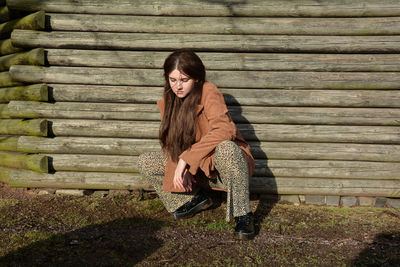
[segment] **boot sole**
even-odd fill
[[[255,232],[251,233],[245,234],[247,233],[242,233],[234,232],[234,236],[236,239],[243,240],[250,240],[254,239],[255,235]]]
[[[192,217],[199,212],[208,208],[213,204],[212,200],[209,198],[201,202],[190,210],[188,212],[184,213],[177,214],[173,213],[173,217],[176,219],[180,219]]]

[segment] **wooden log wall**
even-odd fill
[[[45,28],[38,31],[25,26],[13,29],[11,36],[0,47],[0,51],[24,51],[0,59],[0,83],[9,86],[0,92],[1,105],[0,144],[1,156],[11,162],[16,152],[46,156],[51,173],[46,173],[46,165],[17,164],[8,164],[0,169],[0,177],[6,177],[10,185],[18,187],[45,187],[107,189],[146,188],[150,186],[137,171],[137,156],[141,153],[160,149],[157,139],[160,116],[155,103],[162,95],[162,64],[167,55],[177,48],[191,48],[199,54],[207,67],[207,79],[217,85],[223,93],[230,112],[240,131],[249,142],[256,161],[255,175],[251,180],[251,192],[279,194],[310,194],[400,197],[400,2],[392,0],[351,1],[347,0],[253,1],[156,1],[100,0],[95,2],[88,0],[8,0],[6,8],[30,16],[45,16]],[[37,162],[37,158],[25,157],[29,163]]]
[[[48,90],[46,85],[41,84],[33,85],[12,79],[9,71],[11,66],[16,65],[44,65],[45,62],[44,49],[40,48],[33,49],[29,48],[18,47],[12,44],[10,37],[13,30],[17,29],[26,30],[45,30],[45,11],[30,12],[16,10],[6,6],[6,1],[1,1],[0,12],[0,117],[0,182],[8,182],[11,172],[15,170],[30,170],[43,173],[48,173],[48,166],[49,158],[41,153],[34,152],[28,153],[18,150],[18,139],[22,136],[46,136],[48,131],[48,122],[43,118],[24,116],[17,118],[10,112],[8,104],[14,101],[32,101],[32,103],[48,100]]]

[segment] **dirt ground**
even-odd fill
[[[223,192],[213,192],[214,206],[190,219],[175,221],[155,195],[148,192],[142,200],[137,192],[129,194],[115,194],[104,197],[87,196],[81,197],[54,195],[39,195],[31,191],[11,189],[1,183],[0,191],[0,266],[200,266],[400,266],[400,210],[384,208],[345,208],[286,204],[271,200],[265,201],[251,200],[259,232],[255,239],[250,241],[239,241],[234,239],[232,234],[234,223],[225,222],[225,197]]]

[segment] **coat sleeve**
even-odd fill
[[[194,176],[204,160],[212,154],[219,143],[226,140],[234,140],[236,136],[236,127],[229,114],[222,94],[214,85],[205,87],[204,88],[203,94],[205,94],[204,105],[204,109],[203,111],[208,121],[208,132],[196,143],[182,153],[179,158],[183,159],[190,167],[189,170]]]

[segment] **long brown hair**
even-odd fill
[[[180,153],[191,147],[195,140],[197,117],[197,105],[200,104],[202,93],[202,88],[205,81],[205,68],[200,58],[193,52],[189,50],[177,50],[168,56],[164,63],[164,73],[165,83],[163,97],[165,103],[164,114],[160,125],[159,138],[162,148],[169,153],[173,161],[178,162]],[[194,86],[190,93],[184,98],[177,97],[170,86],[169,79],[169,74],[175,69],[179,70],[194,80]]]

